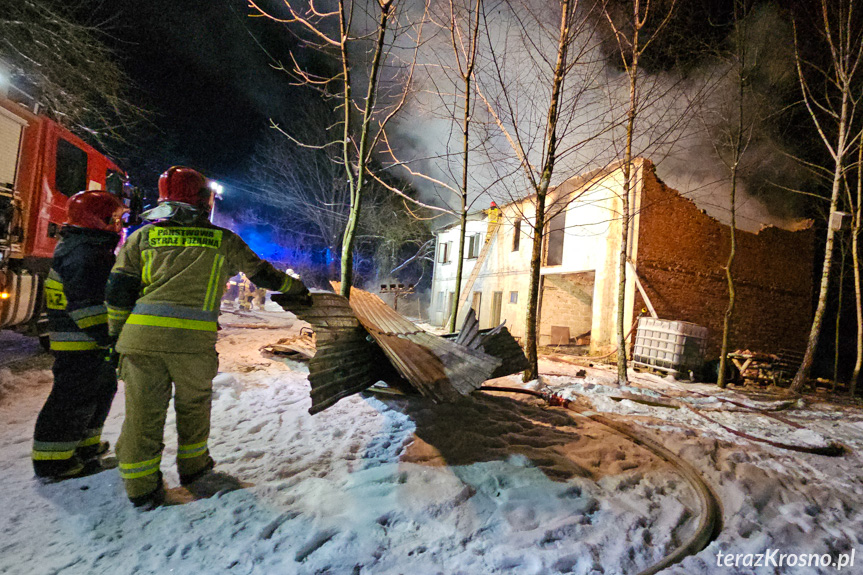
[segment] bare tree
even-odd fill
[[[252,159],[251,178],[260,195],[259,200],[263,203],[281,210],[291,222],[302,222],[304,228],[311,230],[319,241],[334,253],[340,253],[342,237],[350,210],[350,193],[344,175],[344,170],[338,163],[338,149],[325,146],[327,117],[314,119],[307,116],[305,126],[293,129],[296,137],[317,147],[299,146],[276,130],[259,143]]]
[[[746,20],[749,10],[746,0],[735,0],[733,10],[734,32],[734,51],[730,55],[735,91],[732,104],[733,112],[725,123],[728,129],[720,131],[719,140],[713,139],[715,151],[729,171],[730,188],[729,195],[730,210],[729,251],[725,267],[725,271],[728,290],[728,304],[724,315],[717,384],[721,388],[727,387],[726,376],[729,348],[729,341],[736,297],[733,268],[737,245],[736,214],[736,202],[738,178],[743,156],[747,149],[753,135],[754,121],[750,114],[747,118],[746,105],[750,82],[749,76],[753,66],[749,59],[747,48]]]
[[[334,59],[338,69],[336,73],[324,76],[307,70],[293,56],[291,67],[281,67],[302,84],[316,88],[324,95],[337,98],[341,117],[337,125],[338,135],[326,145],[335,145],[340,151],[339,160],[345,171],[350,207],[342,241],[341,264],[341,294],[349,298],[354,272],[353,254],[365,192],[370,183],[369,167],[376,145],[386,125],[404,104],[410,89],[413,64],[409,65],[408,77],[388,85],[396,87],[397,93],[382,96],[381,73],[395,45],[395,38],[411,26],[402,27],[397,18],[398,0],[337,0],[332,10],[322,9],[312,0],[307,4],[294,3],[284,0],[282,10],[286,15],[281,17],[264,9],[257,0],[248,0],[254,13],[292,26],[303,39],[306,47],[313,48]],[[353,91],[365,88],[365,95],[358,99]]]
[[[626,338],[627,330],[625,325],[626,269],[629,251],[629,234],[633,215],[630,208],[630,198],[633,188],[633,175],[632,171],[633,145],[636,129],[636,121],[642,105],[640,101],[639,68],[639,61],[647,49],[671,18],[675,4],[675,0],[670,1],[665,15],[644,39],[641,34],[652,14],[650,0],[632,0],[631,18],[627,18],[625,28],[616,21],[606,9],[606,17],[612,29],[619,48],[623,67],[629,79],[629,105],[626,117],[625,140],[623,163],[624,186],[621,196],[621,247],[619,257],[619,278],[617,308],[617,321],[618,351],[617,356],[618,380],[622,385],[628,381],[626,350]]]
[[[585,139],[569,144],[568,150],[561,147],[562,137],[572,128],[579,98],[592,88],[589,73],[564,91],[565,81],[577,65],[586,65],[593,46],[591,38],[595,31],[590,21],[601,3],[595,2],[580,5],[579,0],[559,0],[555,33],[545,27],[546,6],[540,11],[526,4],[509,7],[523,10],[522,14],[514,13],[515,27],[521,31],[520,45],[514,49],[518,54],[534,54],[536,68],[541,74],[539,81],[546,82],[547,92],[521,86],[515,77],[524,71],[507,65],[506,58],[510,55],[505,42],[501,47],[493,36],[487,18],[484,28],[488,42],[488,69],[483,72],[488,81],[476,91],[509,147],[533,194],[530,200],[535,211],[532,220],[528,220],[533,236],[531,252],[525,332],[525,349],[530,367],[524,373],[525,382],[538,377],[538,336],[539,302],[541,290],[540,271],[542,264],[544,234],[547,226],[547,200],[556,164],[564,154],[584,145]],[[548,34],[548,42],[554,39],[555,52],[543,52],[545,38],[531,36],[527,19],[538,25],[541,35]],[[544,109],[538,101],[536,111],[544,114],[544,118],[535,122],[530,120],[535,92],[549,97]]]
[[[427,191],[433,191],[435,202],[447,207],[434,206],[409,199],[408,201],[426,211],[432,210],[438,215],[449,215],[458,218],[460,227],[457,265],[453,304],[447,323],[449,331],[455,331],[463,281],[466,238],[466,224],[469,213],[484,191],[476,189],[476,180],[471,178],[471,169],[477,166],[476,156],[470,153],[477,149],[474,107],[474,72],[478,58],[483,0],[441,0],[430,5],[429,20],[436,30],[424,46],[421,70],[426,73],[417,81],[418,87],[412,101],[427,119],[433,118],[432,123],[446,126],[448,135],[445,149],[418,156],[403,148],[404,141],[417,137],[414,124],[404,131],[399,151],[389,146],[391,139],[385,138],[389,157],[388,170],[398,168],[404,171]]]
[[[855,362],[850,382],[850,393],[854,396],[863,363],[863,291],[861,287],[861,264],[859,250],[863,212],[863,132],[857,134],[857,155],[856,172],[857,177],[856,186],[856,197],[851,197],[849,204],[853,206],[852,230],[851,235],[852,257],[856,306],[857,336]]]
[[[54,119],[85,138],[103,145],[110,139],[121,140],[125,138],[123,128],[143,119],[146,115],[126,97],[131,83],[107,44],[108,23],[79,20],[76,15],[91,13],[91,9],[80,1],[65,4],[40,0],[0,0],[0,60],[7,61],[21,85],[14,88],[36,100]]]
[[[448,26],[453,54],[463,88],[460,95],[463,100],[462,133],[462,174],[460,188],[460,228],[457,267],[453,302],[448,327],[449,332],[455,332],[460,297],[463,271],[467,220],[469,203],[468,182],[470,148],[471,104],[473,73],[477,58],[477,49],[479,42],[479,28],[483,0],[475,0],[475,7],[457,5],[455,0],[449,0],[450,16]]]
[[[860,134],[855,132],[856,107],[859,96],[856,91],[863,54],[863,30],[854,11],[854,0],[820,0],[820,21],[817,29],[827,57],[825,66],[805,58],[801,53],[797,22],[794,23],[797,70],[804,103],[815,128],[833,163],[829,216],[831,219],[838,210],[838,203],[848,156]],[[828,224],[825,242],[825,252],[818,300],[803,360],[791,386],[792,391],[799,391],[808,379],[818,342],[827,304],[833,255],[835,230]]]
[[[342,167],[333,157],[339,151],[332,147],[299,145],[278,131],[273,131],[259,143],[251,162],[250,174],[252,187],[244,189],[244,193],[255,198],[259,204],[278,210],[280,218],[293,235],[302,236],[306,245],[326,249],[331,273],[339,260],[328,256],[340,252],[343,231],[350,212],[350,194]],[[424,211],[420,208],[408,209],[404,204],[405,200],[389,192],[399,184],[393,181],[379,183],[377,179],[368,185],[364,200],[364,214],[357,232],[357,258],[373,259],[376,276],[383,278],[390,277],[394,268],[423,267],[427,255],[429,232]],[[293,131],[294,135],[309,143],[326,138],[326,126],[331,117],[313,108]],[[238,216],[239,220],[257,223],[258,216],[246,212]]]

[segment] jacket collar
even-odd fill
[[[166,201],[161,203],[156,207],[142,214],[142,219],[150,223],[169,223],[173,224],[186,225],[208,223],[207,214],[191,205],[181,202]]]
[[[104,230],[99,230],[68,225],[62,227],[59,234],[62,238],[76,238],[85,239],[106,245],[110,245],[113,250],[119,242],[120,238],[120,233]]]

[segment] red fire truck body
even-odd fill
[[[41,304],[41,286],[48,272],[53,251],[59,238],[58,231],[65,221],[68,198],[77,192],[88,189],[106,189],[122,197],[125,175],[115,163],[66,129],[45,116],[34,113],[16,102],[0,97],[0,328],[26,324],[39,311]]]

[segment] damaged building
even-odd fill
[[[728,301],[725,268],[729,247],[730,228],[700,210],[694,202],[667,186],[656,176],[652,162],[638,158],[634,163],[634,184],[631,196],[630,240],[625,298],[625,325],[631,326],[643,308],[664,319],[690,322],[708,328],[707,356],[718,356],[723,318]],[[615,349],[621,225],[621,199],[624,177],[618,164],[564,181],[548,194],[547,207],[548,220],[541,272],[539,344],[587,342],[592,355]],[[810,226],[796,232],[769,226],[756,233],[738,230],[734,272],[737,297],[731,344],[736,348],[766,351],[804,349],[811,318],[812,276],[814,233]],[[457,326],[472,307],[482,329],[505,322],[516,339],[524,335],[533,231],[529,222],[535,217],[534,197],[529,197],[471,215],[468,222],[462,288]],[[459,225],[438,230],[430,318],[439,325],[446,325],[454,297]]]

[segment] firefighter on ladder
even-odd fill
[[[117,389],[116,367],[111,358],[106,308],[104,302],[106,283],[115,260],[114,251],[119,241],[125,207],[119,198],[105,191],[83,191],[71,197],[68,204],[67,223],[60,232],[61,238],[55,249],[51,269],[44,287],[51,350],[54,355],[54,385],[36,421],[32,455],[35,475],[45,481],[62,480],[101,470],[99,456],[108,450],[108,443],[101,441],[101,431]]]
[[[214,195],[205,176],[188,167],[172,167],[159,178],[159,205],[143,216],[149,223],[130,236],[120,252],[108,282],[106,295],[111,333],[119,337],[115,347],[120,354],[120,377],[126,384],[126,414],[117,448],[120,470],[130,500],[137,507],[148,509],[162,504],[165,493],[160,468],[164,424],[173,389],[178,439],[177,465],[182,485],[190,484],[215,466],[208,449],[212,384],[219,362],[215,347],[219,306],[228,278],[243,270],[256,284],[272,290],[303,297],[309,292],[299,279],[279,271],[256,255],[235,233],[209,223]]]

